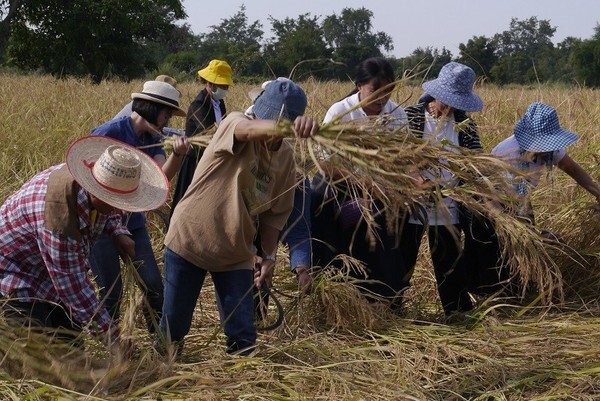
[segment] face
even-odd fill
[[[364,101],[368,102],[362,106],[363,111],[368,115],[379,115],[382,111],[385,105],[390,99],[394,86],[387,83],[380,85],[376,84],[373,80],[363,84],[358,84],[357,86],[359,93],[360,102]]]
[[[524,154],[525,161],[526,160],[530,162],[537,163],[538,160],[544,161],[548,160],[552,160],[552,153],[554,152],[536,152],[526,151]]]
[[[159,129],[161,129],[167,126],[169,121],[173,114],[174,111],[175,110],[169,107],[167,108],[163,108],[159,113],[157,117],[157,124],[156,124]]]
[[[437,118],[444,117],[446,117],[451,114],[454,110],[452,107],[447,105],[436,99],[434,100],[428,104],[428,112],[432,115]]]
[[[90,194],[89,195],[90,203],[92,208],[97,210],[99,214],[107,215],[115,213],[119,214],[123,214],[123,211],[110,205]]]
[[[216,84],[208,82],[207,83],[206,87],[208,92],[216,99],[220,100],[224,98],[229,88],[229,85],[221,84]]]

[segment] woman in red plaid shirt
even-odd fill
[[[111,326],[111,318],[96,296],[96,290],[88,275],[89,267],[88,256],[94,240],[103,233],[114,236],[124,254],[134,255],[134,245],[126,228],[121,225],[121,211],[140,211],[154,209],[166,201],[169,183],[158,165],[142,152],[119,141],[103,137],[86,137],[75,142],[68,151],[66,163],[52,167],[38,174],[7,199],[0,208],[0,295],[3,299],[4,314],[11,322],[18,321],[30,325],[61,330],[61,339],[73,339],[85,329],[92,334],[99,335],[109,344],[118,339],[118,329]]]

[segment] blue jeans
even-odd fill
[[[119,255],[112,237],[103,234],[94,244],[90,257],[91,270],[96,276],[96,281],[100,288],[100,294],[105,303],[105,307],[113,319],[117,320],[119,316],[120,304],[122,296],[122,286],[121,269]],[[137,271],[143,282],[141,286],[146,298],[149,308],[144,307],[144,314],[149,331],[154,332],[155,322],[159,322],[163,300],[163,284],[161,275],[152,250],[150,238],[146,226],[131,231],[131,237],[135,243],[135,257],[134,261],[137,267]]]
[[[254,323],[253,272],[250,268],[231,271],[219,272],[211,272],[221,316],[221,320],[227,340],[227,353],[240,352],[247,355],[255,343],[257,335]],[[181,343],[184,338],[189,332],[196,303],[208,271],[189,262],[171,250],[166,247],[164,257],[164,263],[165,285],[163,311],[160,323],[161,331],[168,340]]]
[[[292,271],[299,265],[312,266],[311,222],[311,195],[310,182],[308,178],[298,184],[295,190],[293,208],[285,226],[281,232],[281,241],[289,246],[290,267]]]

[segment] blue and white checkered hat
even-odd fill
[[[450,62],[442,67],[437,79],[423,83],[422,87],[429,95],[447,105],[459,110],[468,111],[481,111],[483,108],[483,102],[479,96],[472,91],[475,80],[475,72],[468,66],[455,62]]]
[[[547,105],[540,102],[535,102],[530,105],[522,119],[515,124],[514,135],[521,149],[532,152],[548,152],[558,150],[574,143],[579,139],[577,135],[560,127],[558,116],[555,109]]]

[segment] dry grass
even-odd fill
[[[86,399],[319,400],[588,400],[599,399],[600,319],[597,284],[600,280],[600,223],[592,198],[574,184],[570,178],[557,171],[536,192],[533,199],[539,225],[559,235],[573,251],[549,254],[563,280],[564,303],[541,307],[537,298],[528,305],[514,306],[499,300],[480,300],[479,308],[467,318],[449,325],[444,324],[428,256],[422,253],[403,314],[397,317],[379,305],[365,302],[351,285],[336,277],[319,278],[314,295],[300,299],[286,265],[278,268],[277,286],[295,298],[282,300],[286,309],[285,327],[260,335],[258,352],[251,358],[225,356],[211,287],[204,289],[182,360],[174,362],[155,354],[141,318],[135,311],[140,299],[134,291],[128,293],[128,315],[137,350],[131,362],[111,363],[96,344],[88,341],[86,354],[49,344],[30,332],[18,332],[1,323],[0,398],[17,400]],[[87,81],[3,75],[0,98],[4,99],[0,115],[0,200],[4,199],[39,170],[62,161],[69,143],[113,116],[128,100],[130,92],[139,90],[143,82],[91,84]],[[521,88],[505,89],[482,87],[477,90],[485,102],[485,110],[475,115],[486,151],[511,133],[514,123],[532,101],[540,100],[556,106],[563,126],[578,133],[582,139],[568,151],[595,178],[600,178],[600,138],[596,128],[600,125],[600,92],[586,89]],[[309,96],[309,114],[321,120],[329,106],[350,91],[351,84],[308,82],[304,84]],[[248,86],[234,86],[227,100],[228,110],[242,110],[249,105]],[[394,97],[405,106],[415,102],[421,91],[417,88],[401,87]],[[180,86],[184,108],[200,88],[191,82]],[[517,254],[532,249],[518,236],[513,236],[522,247]],[[160,233],[155,229],[156,251],[160,256]],[[183,119],[173,118],[173,126],[183,127]]]

